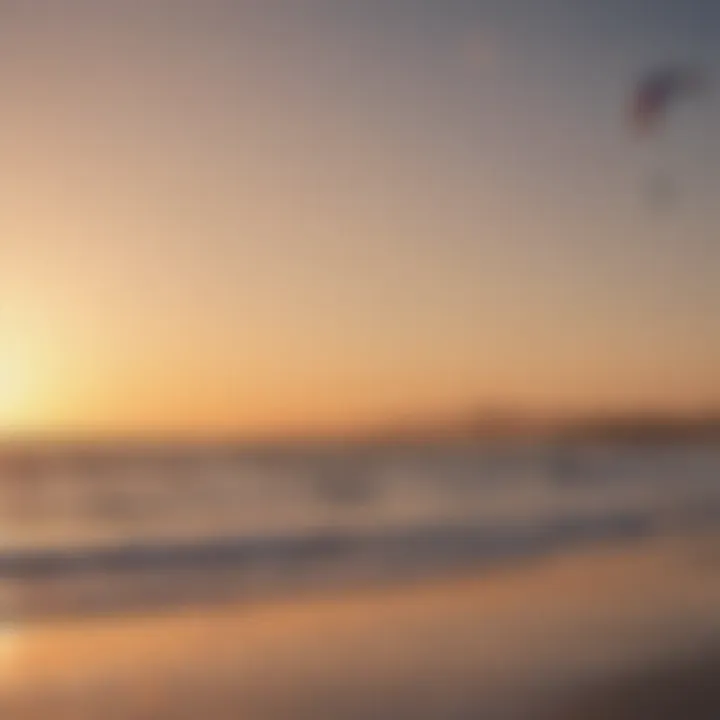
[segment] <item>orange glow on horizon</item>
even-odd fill
[[[643,160],[631,152],[613,111],[625,96],[627,79],[604,43],[586,72],[608,65],[606,82],[591,93],[581,71],[556,82],[567,61],[545,35],[494,34],[481,21],[441,33],[418,31],[440,6],[401,32],[377,9],[372,32],[339,12],[316,24],[293,2],[278,13],[274,3],[227,3],[225,23],[202,3],[184,4],[182,12],[157,16],[150,4],[114,2],[14,14],[3,23],[3,122],[0,140],[6,182],[0,219],[0,431],[111,434],[271,434],[336,432],[391,424],[409,418],[444,417],[486,406],[551,413],[613,409],[720,407],[720,335],[718,327],[720,249],[712,172],[699,168],[683,206],[659,219],[638,211],[638,179]],[[688,158],[705,140],[689,137]]]

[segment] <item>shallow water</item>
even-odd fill
[[[709,445],[653,446],[513,444],[501,446],[398,449],[378,448],[313,448],[239,451],[232,448],[131,450],[112,447],[83,452],[47,451],[6,456],[2,468],[0,487],[4,545],[0,555],[1,600],[7,617],[26,617],[63,612],[111,611],[225,595],[235,597],[425,575],[482,561],[494,563],[564,551],[601,540],[635,538],[717,523],[720,518],[720,447]],[[188,584],[188,576],[203,579]]]
[[[219,593],[235,596],[429,574],[481,560],[494,563],[551,552],[561,553],[582,544],[615,538],[638,537],[716,523],[720,516],[720,447],[710,446],[514,445],[491,447],[322,449],[314,448],[238,451],[231,448],[148,450],[112,448],[73,453],[68,450],[8,455],[3,462],[0,486],[4,545],[0,555],[1,598],[8,618],[61,612],[120,611],[125,607],[192,601]],[[190,590],[187,574],[202,574],[201,588]]]

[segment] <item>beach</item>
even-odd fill
[[[684,718],[695,720],[713,720],[720,715],[720,693],[717,688],[720,675],[720,655],[715,653],[687,660],[671,661],[601,683],[577,693],[578,697],[573,701],[566,702],[564,711],[549,715],[557,720],[633,720],[637,718],[652,718],[656,720],[673,720]]]
[[[719,148],[720,0],[400,0],[43,0],[0,2],[3,192],[0,276],[0,720],[720,720],[720,175]]]
[[[13,720],[121,718],[127,720],[203,718],[252,720],[426,718],[545,718],[595,720],[637,717],[701,719],[720,716],[719,663],[720,652],[720,535],[710,532],[619,542],[487,571],[463,571],[454,577],[271,601],[207,603],[165,612],[115,614],[104,617],[59,619],[7,629],[3,637],[2,717]]]

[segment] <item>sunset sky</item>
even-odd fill
[[[663,135],[638,144],[630,137],[624,116],[628,92],[640,73],[657,63],[688,60],[720,72],[720,4],[700,0],[9,0],[0,3],[0,169],[0,429],[46,431],[249,433],[359,426],[409,414],[429,414],[485,404],[560,410],[645,407],[693,408],[720,404],[720,113],[715,97],[677,109]],[[653,207],[647,188],[659,172],[671,178],[678,191],[668,207]]]

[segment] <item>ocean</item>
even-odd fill
[[[0,554],[0,599],[5,619],[15,621],[100,613],[117,613],[193,603],[287,595],[426,577],[459,569],[530,560],[549,553],[568,553],[592,543],[620,542],[714,524],[720,520],[720,446],[708,443],[511,443],[436,446],[321,446],[244,448],[219,446],[64,448],[5,452],[0,469],[0,516],[3,538]]]

